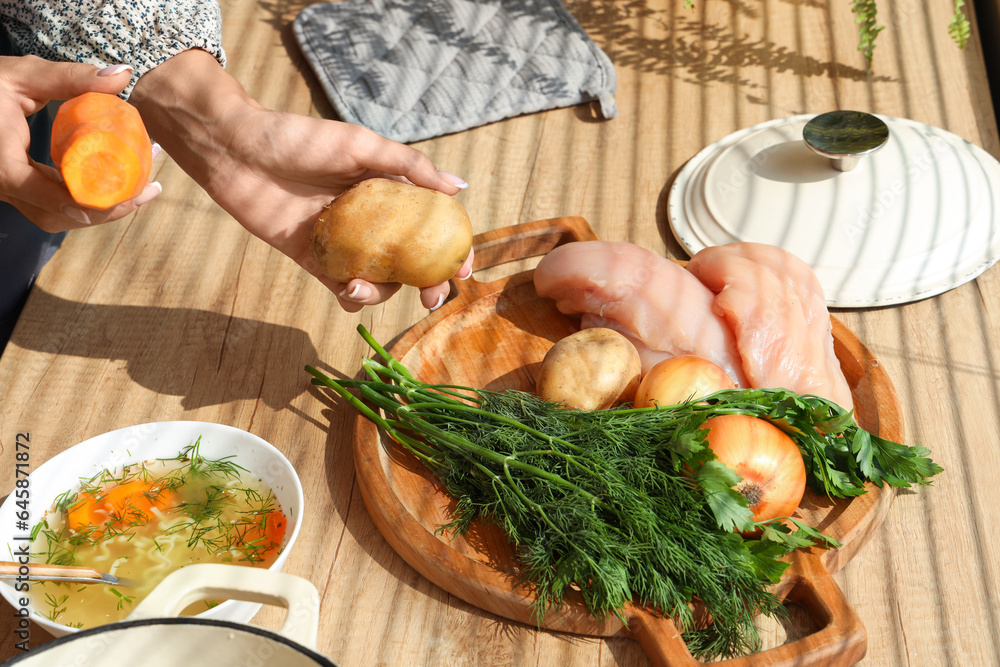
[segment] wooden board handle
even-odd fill
[[[491,268],[504,263],[545,254],[556,246],[573,241],[599,240],[596,234],[583,217],[569,216],[531,222],[489,231],[476,235],[473,240],[475,251],[475,264],[477,269]]]
[[[867,634],[860,619],[823,563],[819,554],[809,550],[798,553],[782,582],[782,589],[786,591],[785,600],[802,606],[821,629],[801,639],[748,656],[710,663],[714,667],[844,667],[855,664],[866,654]],[[691,656],[673,621],[636,610],[629,618],[631,634],[640,643],[654,667],[691,667],[707,665]]]
[[[474,271],[489,269],[506,263],[544,255],[557,246],[568,242],[598,240],[597,235],[584,218],[575,216],[568,216],[530,222],[485,232],[475,235],[472,242],[475,250]],[[463,282],[453,278],[451,299],[461,298],[462,303],[469,303],[493,291],[494,282],[484,283],[471,276]]]

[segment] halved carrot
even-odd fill
[[[104,524],[108,519],[105,508],[99,506],[95,498],[89,492],[81,492],[78,496],[76,502],[67,509],[67,523],[69,528],[75,531],[79,531],[89,526],[99,526]]]
[[[265,537],[272,546],[267,549],[265,553],[269,552],[274,549],[278,548],[282,545],[287,526],[287,520],[282,511],[271,511],[266,517],[264,521],[265,525]]]
[[[101,528],[110,522],[114,526],[143,525],[154,518],[152,511],[153,507],[163,510],[176,504],[176,495],[172,490],[159,488],[137,480],[133,480],[122,484],[116,484],[97,497],[87,492],[81,492],[76,503],[67,510],[67,524],[72,530],[79,531],[89,526]],[[98,529],[97,534],[105,532]]]
[[[244,524],[242,534],[238,535],[237,544],[233,545],[238,548],[244,545],[254,544],[260,549],[255,553],[262,559],[282,545],[287,526],[287,519],[281,510],[274,510],[257,516],[248,524]]]
[[[114,95],[90,92],[66,101],[60,106],[53,123],[51,138],[51,156],[74,200],[85,207],[105,209],[130,199],[141,193],[148,180],[152,165],[152,145],[140,115],[134,107]]]

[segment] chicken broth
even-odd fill
[[[70,627],[86,628],[121,620],[169,574],[185,565],[196,563],[224,563],[262,567],[272,565],[282,548],[287,521],[272,490],[258,478],[226,458],[208,461],[198,453],[198,441],[175,458],[134,463],[117,470],[106,470],[59,496],[42,521],[32,529],[32,561],[90,567],[130,582],[131,586],[31,581],[29,595],[37,614]],[[191,604],[181,615],[193,615],[216,605],[215,600]]]

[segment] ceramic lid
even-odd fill
[[[744,241],[773,244],[788,250],[811,265],[824,288],[828,305],[836,307],[864,307],[900,304],[940,294],[977,277],[1000,257],[1000,164],[984,150],[945,130],[909,120],[877,116],[889,128],[889,138],[877,151],[858,159],[849,171],[840,171],[832,160],[816,153],[803,141],[803,128],[816,115],[803,115],[772,121],[741,130],[705,148],[687,163],[678,174],[669,194],[669,220],[676,239],[692,254],[708,246]]]

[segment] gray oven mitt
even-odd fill
[[[341,120],[365,126],[395,141],[408,143],[460,131],[510,117],[598,100],[602,117],[615,117],[616,75],[611,61],[593,42],[559,0],[344,0],[307,6],[296,18],[293,26],[296,39]]]

